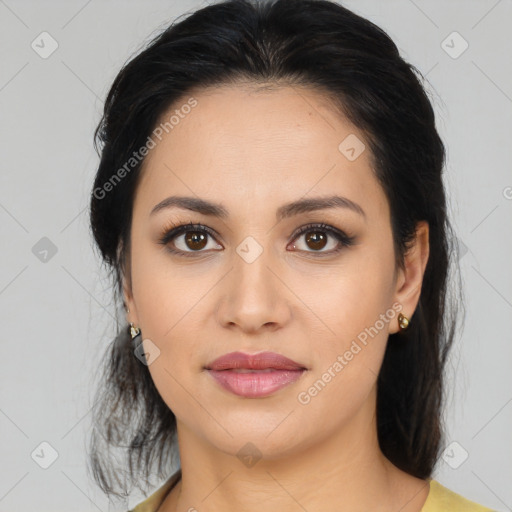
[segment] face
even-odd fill
[[[133,206],[130,284],[124,287],[131,321],[140,327],[145,350],[150,355],[149,371],[162,398],[177,417],[178,429],[185,429],[217,449],[234,455],[246,442],[251,442],[270,458],[303,449],[341,431],[350,432],[374,416],[376,382],[389,334],[398,330],[397,319],[399,309],[413,311],[404,295],[405,277],[396,269],[388,201],[371,168],[369,150],[363,134],[339,115],[318,92],[288,87],[264,92],[232,86],[194,93],[197,104],[164,134],[147,156]],[[235,351],[251,355],[271,351],[295,361],[302,370],[285,369],[252,372],[242,369],[213,372],[207,369],[216,358]],[[152,209],[169,196],[198,199],[218,206],[196,210],[192,203]],[[311,209],[315,199],[335,198],[329,207]],[[173,227],[191,224],[182,231],[168,233]]]

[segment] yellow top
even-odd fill
[[[484,506],[471,501],[445,487],[434,479],[430,479],[430,487],[428,496],[420,512],[494,512],[493,510]],[[133,509],[127,512],[157,512],[157,510],[168,494],[181,477],[181,470],[178,470],[156,491]]]

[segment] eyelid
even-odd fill
[[[328,233],[332,237],[336,239],[341,247],[339,246],[335,249],[327,251],[298,251],[307,255],[315,255],[315,257],[326,257],[335,255],[347,248],[355,244],[356,237],[348,234],[341,230],[333,226],[320,222],[312,222],[301,227],[295,231],[291,238],[293,242],[305,233],[315,231],[315,230]]]
[[[344,242],[350,243],[356,238],[353,236],[351,236],[339,229],[333,226],[320,222],[313,222],[302,226],[299,228],[292,234],[290,238],[294,240],[306,232],[316,229],[319,231],[324,231],[330,233],[340,239]]]
[[[196,231],[205,232],[213,238],[217,239],[218,235],[213,229],[203,224],[199,223],[194,223],[191,221],[188,223],[178,223],[176,224],[172,223],[168,225],[162,229],[162,233],[157,242],[163,245],[167,245],[172,239],[188,231]],[[177,248],[176,252],[184,252],[178,249]],[[199,253],[205,251],[196,251]]]

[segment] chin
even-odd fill
[[[238,414],[234,417],[228,418],[226,416],[222,424],[225,430],[219,426],[213,430],[207,432],[203,430],[198,434],[217,449],[227,454],[242,459],[245,455],[266,460],[277,460],[301,451],[307,448],[312,443],[312,438],[304,424],[298,426],[288,418],[283,421],[286,416],[281,413],[277,414],[273,413],[268,421],[264,421],[260,413],[242,415]],[[213,427],[214,421],[210,421],[209,425]]]

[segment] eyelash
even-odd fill
[[[215,239],[216,235],[214,231],[206,225],[190,223],[177,225],[173,224],[164,228],[163,233],[159,239],[158,243],[165,246],[168,251],[179,256],[193,257],[206,251],[184,251],[177,249],[173,249],[168,245],[171,240],[182,234],[190,231],[194,231],[206,233]],[[311,223],[300,228],[293,236],[292,240],[295,240],[305,233],[315,230],[325,232],[333,236],[341,244],[336,249],[324,252],[314,251],[303,251],[303,252],[320,255],[319,257],[336,254],[341,251],[343,247],[348,247],[352,246],[355,240],[355,236],[350,236],[338,229],[323,223]]]

